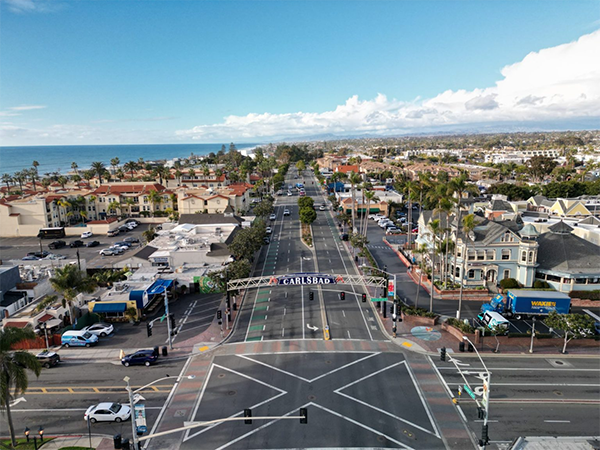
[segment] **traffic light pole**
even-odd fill
[[[491,374],[488,369],[480,355],[475,345],[471,342],[467,336],[463,336],[463,340],[465,340],[471,344],[482,364],[482,365],[486,372],[487,380],[484,380],[484,387],[482,396],[485,403],[485,411],[484,420],[482,428],[482,438],[480,441],[480,446],[483,450],[487,445],[489,440],[488,433],[488,422],[489,408],[490,398],[491,378]]]
[[[170,350],[174,349],[173,348],[172,343],[172,335],[171,322],[169,312],[169,306],[168,299],[167,290],[165,287],[164,290],[165,312],[166,319],[167,321],[168,333],[168,342]]]

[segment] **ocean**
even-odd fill
[[[137,161],[142,157],[144,161],[163,160],[188,157],[192,154],[197,155],[206,155],[212,152],[218,152],[223,144],[175,144],[131,145],[41,146],[0,147],[0,175],[5,173],[12,174],[19,170],[32,168],[32,161],[39,161],[38,171],[40,175],[57,171],[62,174],[66,174],[72,171],[71,164],[76,161],[79,170],[85,170],[91,167],[92,162],[102,161],[110,171],[110,159],[119,158],[121,165],[129,161]],[[239,144],[235,143],[237,150],[253,148],[261,144],[246,143]],[[226,151],[229,151],[229,143],[225,143]]]

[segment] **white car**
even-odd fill
[[[319,208],[320,211],[325,211],[326,209],[327,208],[323,205],[322,204]]]
[[[392,225],[394,224],[393,221],[389,220],[381,220],[378,224],[381,228],[385,228],[386,226],[391,224]]]
[[[89,238],[93,236],[93,233],[91,231],[87,231],[81,234],[81,238]]]
[[[272,232],[272,231],[271,227],[267,227],[266,229],[266,233],[269,234],[273,233]]]
[[[288,216],[290,215],[290,211],[287,209],[285,209],[283,213],[284,216]]]
[[[270,215],[269,219],[272,220],[276,220],[276,216],[277,218],[276,213],[275,215],[274,213]]]
[[[92,423],[103,421],[106,422],[120,422],[128,420],[131,415],[130,407],[119,403],[103,402],[89,407],[84,414],[84,421],[88,420]]]
[[[292,192],[290,191],[288,191],[287,194],[287,196],[293,196]]]
[[[99,322],[99,323],[94,324],[83,328],[82,331],[87,331],[100,337],[104,337],[113,333],[114,329],[113,325],[111,324]]]
[[[58,254],[54,254],[52,253],[43,258],[45,260],[61,260],[66,259],[66,256]]]

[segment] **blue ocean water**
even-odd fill
[[[137,161],[142,158],[146,161],[160,160],[189,157],[192,153],[196,155],[205,155],[211,152],[218,152],[223,144],[179,144],[131,145],[41,146],[0,147],[0,174],[12,174],[17,171],[31,168],[33,161],[39,161],[38,171],[41,175],[57,171],[64,175],[70,172],[72,162],[76,162],[79,170],[84,170],[90,167],[93,161],[101,161],[109,168],[111,158],[119,158],[121,165],[129,161]],[[241,150],[255,147],[261,144],[244,143],[236,145],[236,149]],[[229,143],[225,143],[226,151],[229,151]]]

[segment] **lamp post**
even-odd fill
[[[173,348],[172,343],[172,335],[171,322],[169,313],[169,309],[168,296],[166,286],[164,289],[165,315],[165,317],[167,321],[168,333],[168,341],[170,350],[174,349]]]
[[[47,351],[49,348],[49,346],[47,332],[47,324],[46,322],[42,322],[39,326],[44,332],[45,337],[46,349]]]
[[[533,323],[533,327],[531,337],[529,353],[533,353],[533,346],[535,335],[535,327],[536,319],[534,316],[532,319]]]
[[[482,400],[485,404],[484,420],[482,428],[482,435],[479,444],[481,448],[485,448],[489,441],[488,434],[488,426],[489,404],[490,396],[491,378],[491,374],[488,369],[480,355],[475,345],[471,342],[467,336],[463,336],[463,340],[464,340],[471,344],[482,364],[488,378],[483,380],[484,385],[483,390]]]
[[[43,426],[40,425],[39,427],[38,434],[39,434],[41,443],[45,442],[43,440],[44,429]]]
[[[26,438],[26,442],[29,442],[29,438],[30,430],[26,425],[24,432],[24,434]]]

